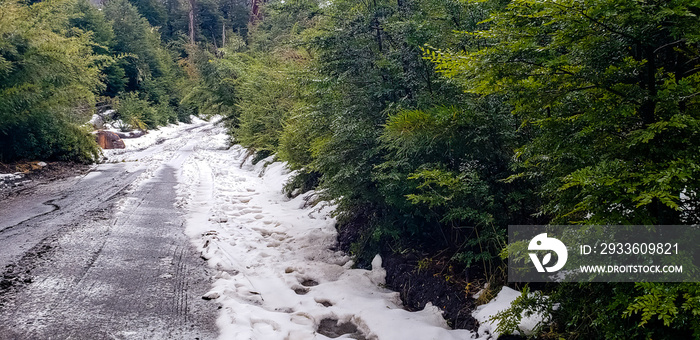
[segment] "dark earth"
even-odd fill
[[[472,317],[471,313],[476,306],[475,300],[464,291],[464,285],[446,280],[438,265],[425,268],[419,268],[420,257],[412,253],[404,254],[397,254],[389,250],[381,251],[383,267],[386,271],[386,287],[399,293],[406,309],[412,311],[422,310],[428,302],[443,310],[443,316],[451,327],[461,329],[466,329],[477,333],[479,325],[478,321]],[[347,252],[351,251],[352,244],[358,240],[363,228],[367,226],[367,217],[358,215],[338,224],[338,249]],[[514,335],[501,335],[497,340],[522,340],[526,337]],[[370,268],[369,262],[359,260],[357,266],[364,268]]]

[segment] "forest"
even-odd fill
[[[119,0],[91,3],[86,0],[0,0],[0,162],[46,159],[92,163],[100,160],[101,152],[85,124],[94,113],[111,107],[130,128],[146,130],[188,119],[191,115],[222,116],[233,142],[248,148],[255,163],[273,155],[296,173],[285,189],[290,197],[314,188],[336,205],[340,248],[354,256],[359,267],[368,266],[376,253],[403,268],[388,285],[402,292],[407,305],[418,309],[427,302],[409,293],[433,287],[411,287],[405,275],[421,275],[461,297],[445,314],[453,327],[467,327],[459,315],[474,306],[467,297],[483,288],[482,304],[507,283],[507,229],[509,225],[560,224],[565,225],[685,225],[700,224],[700,4],[694,0],[269,0]],[[515,332],[522,311],[543,311],[552,316],[534,335],[541,339],[700,339],[700,283],[638,283],[584,283],[508,284],[528,293],[500,317],[503,332]]]

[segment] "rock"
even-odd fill
[[[104,128],[105,121],[104,121],[103,117],[98,114],[94,114],[89,122],[89,124],[93,126],[93,128],[98,129]]]
[[[220,296],[221,295],[217,292],[210,292],[201,297],[203,298],[201,299],[208,300],[214,300],[219,298]]]
[[[100,130],[96,135],[96,140],[99,146],[103,149],[125,149],[125,144],[117,134],[112,132]]]

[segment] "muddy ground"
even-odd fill
[[[0,174],[7,174],[22,173],[22,178],[0,182],[0,200],[20,194],[39,185],[49,183],[49,182],[73,176],[84,175],[94,166],[80,163],[62,161],[46,162],[46,166],[37,165],[39,161],[17,161],[9,163],[0,163]]]

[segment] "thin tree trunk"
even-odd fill
[[[226,47],[225,46],[226,38],[225,27],[225,23],[222,23],[222,48]]]
[[[189,31],[190,43],[193,44],[195,43],[195,18],[196,0],[189,0],[190,7],[189,12]]]

